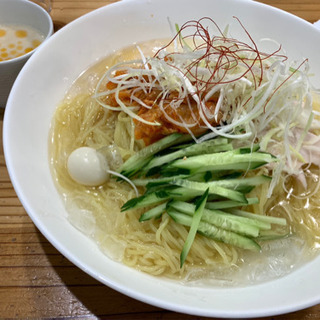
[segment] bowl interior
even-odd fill
[[[39,229],[58,250],[79,267],[103,283],[125,294],[150,304],[180,312],[205,316],[224,317],[254,317],[272,315],[301,309],[319,302],[320,300],[318,271],[320,267],[320,258],[315,260],[289,275],[278,280],[241,288],[231,288],[182,285],[178,282],[155,278],[144,274],[111,260],[101,253],[95,244],[69,224],[66,218],[66,211],[53,183],[50,173],[48,155],[48,136],[50,125],[55,109],[75,79],[86,69],[107,55],[131,44],[153,39],[170,37],[171,33],[168,18],[173,23],[181,24],[188,20],[209,16],[223,29],[229,23],[234,38],[247,39],[234,15],[243,23],[253,39],[272,38],[286,48],[288,58],[301,60],[308,57],[314,75],[313,84],[320,84],[320,66],[317,55],[320,51],[320,33],[310,24],[298,18],[270,7],[252,1],[240,0],[174,0],[128,0],[104,7],[85,16],[68,25],[53,36],[32,56],[19,75],[9,97],[5,114],[4,129],[4,148],[8,170],[16,191],[24,207]]]

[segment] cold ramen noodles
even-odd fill
[[[264,281],[283,276],[313,258],[319,252],[320,238],[320,200],[319,182],[320,148],[319,127],[319,92],[310,83],[308,61],[290,61],[277,44],[272,52],[263,52],[239,20],[239,25],[247,41],[236,40],[225,30],[221,30],[209,17],[195,21],[189,21],[177,28],[177,34],[169,41],[159,40],[132,46],[109,56],[83,73],[73,85],[54,115],[51,135],[50,156],[53,175],[66,206],[71,223],[95,241],[102,251],[113,259],[149,274],[188,281],[205,281],[212,284],[239,285]]]

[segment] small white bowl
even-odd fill
[[[53,22],[48,12],[38,5],[32,2],[25,0],[0,0],[0,24],[4,24],[25,25],[33,28],[39,31],[45,38],[45,40],[53,34]],[[0,61],[0,107],[5,107],[7,99],[13,84],[17,76],[24,65],[36,49],[35,49],[25,54],[24,55],[10,60]]]
[[[38,228],[57,249],[81,269],[108,286],[143,302],[178,312],[210,317],[240,318],[261,317],[291,312],[320,303],[320,256],[284,277],[264,283],[239,287],[221,287],[206,285],[190,285],[170,280],[152,277],[110,259],[99,250],[96,244],[71,225],[66,218],[67,213],[62,200],[54,185],[50,170],[48,154],[48,138],[51,121],[56,108],[73,82],[83,71],[107,55],[136,42],[171,37],[167,18],[180,25],[187,20],[200,18],[208,15],[215,20],[222,29],[229,23],[234,38],[245,37],[234,16],[238,17],[254,39],[271,38],[282,44],[287,51],[288,58],[300,61],[307,57],[314,75],[314,83],[320,85],[320,32],[309,23],[290,14],[254,1],[241,0],[128,0],[118,2],[93,12],[69,24],[54,35],[32,56],[19,75],[11,91],[6,109],[3,129],[4,141],[4,150],[7,166],[13,185],[22,204]]]

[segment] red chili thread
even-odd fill
[[[190,20],[183,24],[177,33],[170,42],[156,53],[155,57],[159,58],[159,53],[169,47],[177,38],[182,46],[183,42],[190,38],[194,47],[193,51],[198,52],[204,50],[203,54],[198,58],[193,60],[189,65],[185,67],[183,74],[189,78],[196,88],[196,93],[199,97],[215,86],[221,84],[225,84],[235,82],[250,73],[256,90],[262,84],[264,72],[263,67],[263,61],[268,59],[273,56],[282,57],[284,62],[288,57],[277,54],[281,51],[281,46],[273,52],[268,54],[259,51],[257,46],[252,37],[238,18],[234,17],[238,22],[248,37],[252,45],[246,43],[235,39],[226,37],[214,20],[208,17],[205,17],[198,20]],[[240,63],[247,69],[237,77],[231,80],[226,80],[227,73],[238,67]],[[209,79],[205,79],[199,74],[200,62],[210,73]],[[165,55],[164,58],[170,66],[179,69],[177,66],[170,64],[171,57],[180,52],[172,52]],[[214,26],[218,31],[218,35],[211,37],[209,31],[210,24]],[[183,33],[188,29],[192,29],[193,32],[183,37]],[[212,57],[217,59],[213,68],[211,65]],[[252,69],[258,64],[258,73]],[[252,58],[247,54],[253,54]],[[209,25],[207,28],[204,24]]]

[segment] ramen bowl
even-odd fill
[[[320,302],[320,257],[316,258],[290,273],[277,279],[256,284],[232,287],[203,284],[191,284],[150,276],[111,259],[102,253],[94,242],[75,228],[68,222],[66,208],[55,186],[50,170],[48,151],[50,126],[55,110],[76,78],[84,71],[106,56],[132,44],[155,39],[168,38],[172,35],[169,22],[181,24],[191,19],[199,19],[208,15],[223,28],[229,23],[234,38],[244,37],[234,16],[241,21],[254,39],[271,38],[282,45],[290,59],[300,60],[308,58],[314,76],[312,80],[316,86],[320,84],[320,66],[318,56],[320,49],[320,33],[311,24],[283,11],[253,1],[227,0],[130,0],[116,3],[97,10],[74,21],[58,32],[42,45],[29,60],[19,75],[10,94],[4,120],[4,150],[8,169],[13,185],[22,204],[38,228],[53,245],[72,262],[93,277],[108,286],[128,296],[159,307],[188,314],[212,317],[243,318],[267,316],[290,312],[311,306]]]

